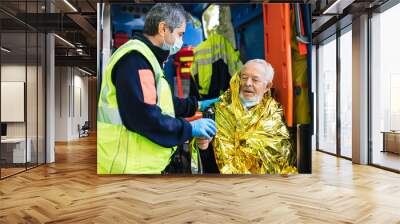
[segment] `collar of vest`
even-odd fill
[[[156,57],[160,65],[162,65],[167,59],[169,55],[169,50],[164,50],[157,46],[156,46],[144,36],[141,34],[135,34],[133,37],[133,39],[137,39],[141,41],[147,45]],[[164,66],[160,66],[162,67]]]

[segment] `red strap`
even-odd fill
[[[298,41],[299,52],[301,56],[306,55],[307,55],[307,45]],[[302,12],[303,11],[299,10],[300,14],[300,18],[298,19],[300,19],[301,35],[305,36],[303,35],[305,34],[303,20],[302,16]]]

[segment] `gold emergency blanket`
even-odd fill
[[[292,140],[283,119],[283,111],[279,104],[272,98],[269,92],[264,95],[263,99],[259,104],[248,110],[242,106],[239,96],[239,77],[237,74],[232,77],[230,84],[230,89],[225,92],[221,97],[221,101],[216,104],[215,118],[218,131],[213,142],[216,160],[219,169],[222,174],[285,174],[298,173],[295,164],[296,158],[292,146]]]

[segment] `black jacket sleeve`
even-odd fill
[[[175,113],[177,117],[190,117],[194,115],[197,109],[198,102],[196,98],[197,97],[190,97],[183,99],[179,98],[174,96],[174,105]]]
[[[212,145],[210,142],[208,149],[206,150],[200,150],[199,148],[200,153],[201,161],[203,168],[204,173],[220,173],[215,159],[214,150]]]
[[[128,130],[139,133],[154,142],[164,147],[171,147],[181,144],[190,139],[192,130],[190,123],[181,118],[174,118],[170,116],[161,114],[161,110],[158,106],[145,103],[139,75],[139,69],[152,69],[149,63],[142,55],[137,52],[131,52],[121,58],[114,68],[112,74],[112,79],[116,89],[116,94],[119,111],[123,124]],[[185,112],[191,111],[187,108],[178,103],[178,107],[184,108]],[[176,103],[174,99],[174,106]]]
[[[213,63],[212,66],[212,73],[210,79],[210,83],[208,91],[209,92],[205,95],[200,95],[199,90],[200,87],[198,86],[199,80],[199,74],[195,74],[193,79],[192,75],[191,77],[190,82],[190,96],[194,96],[198,99],[200,100],[213,99],[220,96],[221,92],[225,92],[229,88],[231,76],[235,75],[234,74],[230,74],[229,71],[228,65],[222,60],[224,59],[219,59],[219,60]]]

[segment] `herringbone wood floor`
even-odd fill
[[[0,223],[176,223],[247,223],[251,222],[270,223],[400,223],[400,175],[368,166],[352,165],[350,161],[336,158],[332,156],[317,152],[313,154],[313,174],[292,176],[287,178],[278,176],[176,177],[144,176],[96,176],[96,149],[95,138],[92,137],[66,144],[56,144],[56,163],[40,167],[7,179],[0,181]]]

